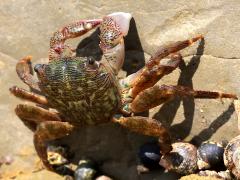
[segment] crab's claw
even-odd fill
[[[103,18],[103,21],[100,27],[100,32],[101,30],[100,37],[100,41],[101,39],[100,46],[103,51],[114,47],[121,42],[122,38],[127,35],[129,29],[130,19],[132,18],[131,14],[127,13],[119,12],[114,13],[110,14]]]
[[[131,14],[122,12],[116,12],[111,14],[110,14],[103,18],[103,22],[101,23],[100,30],[100,47],[102,50],[105,58],[108,62],[113,70],[113,71],[117,73],[122,66],[124,58],[124,42],[123,37],[127,35],[128,33],[131,18],[132,18]]]
[[[125,37],[128,33],[130,22],[130,21],[132,17],[133,16],[129,13],[119,12],[117,12],[115,13],[110,14],[106,17],[111,17],[113,20],[114,18],[114,20],[118,26],[119,26],[120,30]]]

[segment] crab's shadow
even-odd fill
[[[196,145],[201,145],[199,144],[210,139],[215,132],[222,126],[229,121],[229,120],[235,111],[235,108],[233,103],[231,103],[226,110],[222,113],[213,121],[212,122],[208,127],[202,130],[199,134],[194,136],[190,141],[192,143]],[[225,139],[222,139],[222,141],[225,141]]]

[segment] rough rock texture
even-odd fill
[[[123,11],[132,13],[133,18],[129,35],[126,39],[126,60],[123,69],[128,75],[141,67],[151,54],[161,45],[170,41],[182,40],[201,33],[205,36],[205,41],[182,51],[185,62],[173,73],[163,79],[160,83],[171,84],[178,84],[195,87],[195,89],[224,91],[239,94],[240,76],[239,72],[240,66],[240,46],[238,37],[240,36],[240,0],[200,1],[196,0],[188,1],[184,0],[164,1],[123,1],[110,0],[100,1],[56,1],[34,0],[30,1],[18,0],[1,0],[0,5],[0,52],[0,83],[1,87],[0,98],[0,116],[1,137],[0,156],[9,154],[14,157],[15,163],[19,162],[19,168],[26,166],[30,167],[34,162],[35,152],[31,153],[32,160],[22,159],[20,152],[25,148],[33,149],[32,142],[32,133],[26,128],[22,124],[14,114],[14,106],[21,101],[9,95],[8,88],[15,84],[25,87],[16,76],[15,67],[16,60],[26,55],[32,55],[36,64],[38,58],[47,57],[50,36],[56,30],[65,24],[79,19],[90,18],[98,18],[115,11]],[[76,132],[62,142],[69,144],[76,155],[75,162],[82,156],[88,156],[99,162],[101,170],[110,176],[119,179],[159,179],[165,177],[164,179],[177,179],[173,175],[156,172],[146,175],[137,175],[136,168],[137,160],[136,156],[138,148],[142,143],[149,140],[148,138],[132,133],[115,125],[108,124],[97,127],[83,129],[81,132]],[[211,100],[177,99],[151,110],[149,115],[164,123],[171,131],[174,139],[184,139],[198,144],[202,141],[209,139],[217,140],[230,139],[238,134],[236,115],[231,100]],[[78,55],[99,54],[97,31],[79,44],[82,38],[68,42],[78,48]],[[0,170],[1,174],[7,171],[2,166]]]
[[[182,180],[221,180],[219,178],[211,177],[200,176],[195,174],[190,174],[192,175],[185,176],[179,179]]]

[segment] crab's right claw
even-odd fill
[[[129,13],[119,12],[115,12],[117,13],[113,13],[106,16],[109,17],[111,17],[116,23],[119,26],[120,30],[125,37],[128,33],[130,23],[131,17],[132,19],[132,15]]]
[[[118,12],[117,13],[113,13],[103,18],[103,22],[101,23],[100,30],[100,47],[103,52],[104,57],[102,62],[109,65],[115,75],[118,73],[122,66],[124,61],[125,51],[124,45],[124,41],[123,37],[127,35],[129,28],[130,21],[132,16],[128,13]]]
[[[113,48],[114,47],[120,43],[121,43],[124,35],[125,37],[128,33],[130,22],[131,18],[132,18],[131,14],[122,12],[118,12],[110,14],[103,18],[103,21],[100,27],[101,34],[100,32],[100,37],[101,43],[100,41],[100,46],[103,51],[103,52]]]

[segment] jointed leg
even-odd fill
[[[27,127],[33,132],[35,132],[37,128],[37,123],[33,121],[29,121],[28,119],[25,119],[19,116],[19,118],[23,123],[26,127]]]
[[[113,122],[117,123],[135,132],[146,135],[151,136],[158,137],[161,151],[162,154],[168,153],[172,149],[171,146],[171,140],[170,135],[167,129],[159,122],[154,119],[148,118],[146,117],[135,116],[131,117],[122,117],[119,119],[113,119]]]
[[[129,105],[130,112],[131,111],[135,113],[138,112],[142,112],[152,108],[168,101],[176,97],[177,96],[184,97],[191,96],[195,98],[218,99],[216,98],[228,98],[237,99],[237,96],[234,94],[230,94],[217,92],[205,91],[196,91],[188,87],[180,86],[168,86],[164,85],[158,86],[160,85],[156,85],[152,87],[145,90],[138,94],[134,100]]]
[[[69,47],[69,46],[64,44],[67,39],[74,38],[78,37],[86,33],[97,26],[102,22],[102,19],[96,19],[92,20],[81,20],[77,22],[73,23],[70,24],[60,29],[54,33],[50,40],[50,46],[49,59],[50,61],[54,59],[60,57],[58,56],[66,54],[66,56],[70,56],[69,55],[68,53],[72,53],[74,50]]]
[[[22,121],[27,127],[33,131],[35,131],[38,124],[45,121],[61,121],[61,119],[57,113],[48,111],[48,110],[39,107],[28,105],[22,104],[18,104],[15,110],[16,114]]]
[[[55,139],[63,137],[69,134],[73,131],[74,127],[68,123],[66,122],[46,121],[48,122],[42,122],[38,127],[34,135],[34,142],[35,148],[40,158],[47,169],[54,171],[54,170],[48,160],[47,153],[47,147],[46,145],[47,141],[55,140]]]
[[[16,66],[16,71],[20,79],[26,84],[33,90],[38,92],[39,90],[39,89],[38,85],[33,76],[33,72],[31,62],[31,58],[33,57],[29,56],[24,57],[23,59],[19,60]]]
[[[34,137],[34,144],[37,152],[47,169],[53,170],[47,159],[47,146],[45,145],[46,141],[52,140],[65,136],[71,132],[73,128],[74,127],[66,122],[60,122],[63,120],[59,117],[58,113],[49,111],[39,107],[21,104],[20,104],[16,107],[15,111],[17,115],[23,122],[28,128],[35,132]]]
[[[173,53],[175,53],[189,46],[193,43],[203,38],[203,37],[204,36],[200,35],[188,40],[180,41],[167,45],[160,47],[158,51],[154,54],[154,56],[150,58],[150,59],[146,65],[147,68],[150,69],[155,65],[159,64],[161,59],[162,59]]]
[[[134,99],[135,95],[133,91],[135,87],[135,90],[138,86],[138,93],[143,90],[148,88],[149,87],[153,86],[156,82],[164,76],[170,73],[178,67],[180,62],[182,61],[182,57],[181,54],[178,53],[172,54],[171,53],[170,60],[163,62],[158,65],[157,65],[149,71],[142,72],[144,71],[144,68],[135,73],[120,81],[120,83],[124,92],[123,91],[124,96],[123,99],[123,103],[130,102]],[[135,80],[140,77],[142,77],[142,82],[140,88],[137,84],[137,86],[133,85],[134,81]]]
[[[36,93],[28,91],[24,89],[20,88],[16,86],[14,86],[9,89],[12,94],[19,98],[33,102],[39,104],[44,105],[48,105],[48,101],[47,100],[44,96],[36,94]]]
[[[181,59],[181,55],[179,54],[175,54],[177,52],[189,46],[194,42],[198,40],[204,38],[201,35],[196,37],[189,40],[181,41],[176,42],[172,44],[163,46],[159,48],[159,49],[150,59],[146,64],[144,68],[139,71],[141,72],[137,72],[137,76],[132,76],[132,77],[128,79],[128,84],[131,88],[131,95],[133,98],[136,97],[139,92],[152,86],[160,79],[165,75],[170,73],[171,72],[178,66]],[[162,59],[170,55],[170,54],[174,54],[172,58],[172,60],[168,62],[170,63],[164,64]]]

